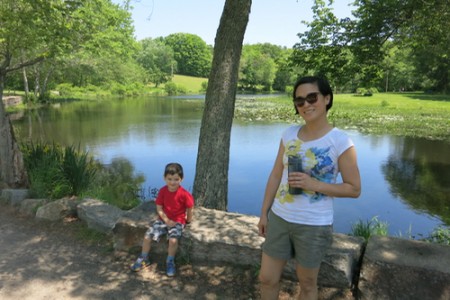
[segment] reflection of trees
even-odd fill
[[[407,158],[393,154],[388,159],[386,163],[382,165],[382,171],[390,185],[392,193],[402,199],[415,210],[424,212],[428,214],[437,216],[448,225],[450,225],[450,168],[448,164],[443,163],[431,162],[422,157],[416,152],[415,159]],[[433,152],[429,152],[428,156],[433,156]]]
[[[159,134],[164,134],[168,126],[177,128],[179,131],[192,129],[186,127],[180,128],[180,120],[199,120],[193,125],[198,129],[201,116],[201,109],[204,101],[194,101],[173,99],[161,97],[149,99],[125,99],[110,101],[85,101],[65,103],[57,107],[48,107],[26,112],[26,117],[18,119],[13,122],[14,128],[18,133],[17,137],[19,141],[29,140],[38,141],[56,142],[62,145],[75,145],[81,143],[82,148],[85,145],[106,137],[126,136],[132,133],[141,135],[148,139]],[[188,134],[180,134],[176,139],[189,138]]]

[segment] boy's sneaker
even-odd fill
[[[175,265],[174,261],[167,261],[167,268],[166,273],[167,271],[167,276],[171,277],[175,275],[176,271]]]
[[[134,264],[130,267],[132,271],[138,272],[139,271],[148,267],[150,264],[148,259],[145,259],[141,257],[139,257]]]

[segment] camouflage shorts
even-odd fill
[[[167,235],[167,239],[171,238],[175,238],[180,239],[182,236],[184,225],[180,223],[175,223],[177,224],[173,227],[168,227],[162,220],[158,220],[153,223],[153,225],[146,231],[145,236],[146,239],[153,239],[153,240],[158,242],[163,235]]]

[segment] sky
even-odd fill
[[[130,0],[133,7],[132,13],[137,41],[146,38],[165,37],[174,33],[188,33],[198,35],[209,45],[214,45],[214,40],[222,12],[225,0]],[[269,43],[290,48],[299,41],[297,34],[306,30],[306,25],[302,24],[302,20],[311,21],[312,17],[311,7],[314,0],[253,0],[249,21],[244,38],[244,44]],[[338,18],[351,17],[352,7],[348,5],[354,0],[335,0],[334,13]],[[124,0],[112,0],[116,3],[122,3]]]

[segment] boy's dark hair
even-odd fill
[[[315,76],[306,76],[296,80],[298,81],[294,84],[293,95],[292,94],[294,100],[296,96],[296,90],[300,85],[304,84],[308,84],[308,83],[317,85],[320,93],[325,96],[329,95],[330,96],[330,100],[326,107],[327,112],[332,106],[333,104],[333,94],[332,89],[327,79],[323,77]],[[296,107],[295,106],[296,112],[298,115],[298,111]]]
[[[173,175],[178,174],[182,180],[184,176],[184,175],[182,166],[178,163],[170,163],[166,165],[164,173],[164,177],[168,175]]]

